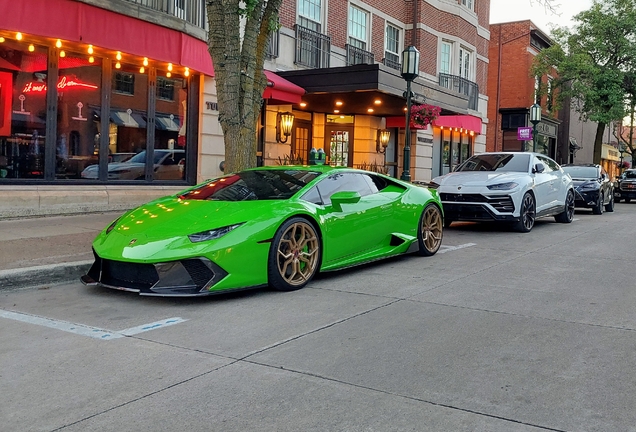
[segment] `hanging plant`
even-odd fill
[[[622,161],[624,162],[616,162],[617,168],[622,169],[629,169],[631,165],[630,166],[630,162],[626,161]]]
[[[441,107],[436,106],[427,104],[416,104],[411,107],[411,123],[414,127],[419,128],[425,128],[440,116],[441,112]]]

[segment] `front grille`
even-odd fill
[[[631,183],[631,182],[629,183],[621,183],[620,185],[620,189],[623,190],[632,191],[636,191],[636,183]]]
[[[181,261],[181,263],[188,273],[192,279],[192,280],[199,289],[203,288],[215,275],[215,274],[211,269],[206,266],[204,262],[199,259],[186,259]]]
[[[513,213],[515,208],[512,198],[509,196],[497,196],[491,197],[480,194],[463,194],[441,193],[440,196],[443,203],[451,202],[458,203],[486,203],[492,206],[496,210],[501,213]]]
[[[151,287],[160,279],[154,265],[150,264],[131,263],[102,259],[102,264],[101,283],[108,285],[136,289],[146,289]]]

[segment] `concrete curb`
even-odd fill
[[[92,264],[93,260],[80,261],[29,267],[4,270],[0,270],[0,289],[7,289],[31,287],[69,282],[79,282],[79,278],[87,272]]]

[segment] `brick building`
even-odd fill
[[[551,81],[556,75],[556,70],[543,77],[532,77],[531,68],[535,56],[543,49],[551,45],[551,39],[530,21],[523,21],[494,24],[490,26],[491,39],[489,48],[488,93],[489,98],[486,148],[490,151],[517,151],[532,150],[532,141],[522,141],[518,139],[517,132],[519,127],[532,127],[529,116],[530,108],[535,102],[540,104],[542,109],[541,122],[537,125],[538,139],[537,151],[563,162],[567,153],[567,143],[558,143],[560,123],[558,112],[553,108]],[[566,151],[561,150],[565,144]]]

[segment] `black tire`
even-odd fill
[[[447,228],[451,226],[451,225],[454,221],[450,219],[445,218],[444,221],[444,228]]]
[[[614,197],[612,193],[610,200],[610,201],[605,207],[605,211],[608,212],[613,212],[614,210]]]
[[[628,203],[630,203],[631,202],[631,198],[625,198],[625,202]]]
[[[604,197],[602,192],[599,192],[599,196],[597,200],[596,204],[593,208],[593,214],[597,215],[601,215],[603,212],[603,207]]]
[[[614,198],[615,203],[620,203],[621,201],[621,199],[619,198]]]
[[[419,247],[418,254],[421,256],[432,256],[438,251],[442,243],[443,231],[443,220],[441,210],[434,204],[430,203],[425,207],[419,220],[418,233],[418,241]]]
[[[523,197],[521,202],[520,213],[520,219],[514,226],[515,231],[525,233],[530,232],[534,225],[536,217],[536,203],[534,197],[530,192],[526,192]]]
[[[555,216],[555,220],[560,223],[571,223],[573,219],[575,210],[575,202],[573,190],[569,190],[566,196],[565,203],[565,208],[563,212]]]
[[[270,247],[268,262],[268,282],[271,287],[280,291],[293,291],[304,287],[317,273],[320,265],[322,249],[321,242],[316,230],[312,224],[305,219],[297,217],[288,220],[280,226],[276,233]]]

